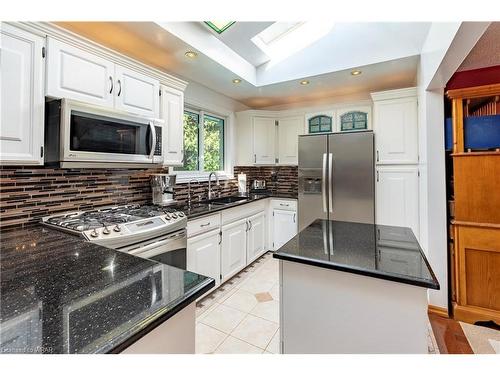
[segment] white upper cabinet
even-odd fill
[[[148,76],[120,66],[116,64],[115,69],[115,107],[126,111],[155,118],[159,117],[160,94],[159,93],[159,81]]]
[[[378,93],[372,93],[372,97],[374,101],[374,124],[376,155],[376,160],[377,164],[418,164],[418,155],[417,102],[416,89],[411,89],[395,90]]]
[[[114,78],[114,63],[105,59],[88,52],[49,37],[47,48],[47,95],[57,98],[68,98],[111,108],[114,106],[114,93],[116,88]]]
[[[419,237],[419,205],[418,182],[418,168],[415,166],[382,166],[376,168],[376,224],[407,227],[412,229],[418,240]]]
[[[182,166],[184,157],[183,150],[184,135],[183,126],[184,96],[182,91],[162,86],[161,105],[161,117],[165,122],[162,138],[164,155],[164,164],[171,166]]]
[[[275,164],[276,153],[275,150],[276,131],[275,118],[255,117],[253,119],[253,138],[254,160],[254,164]]]
[[[124,67],[104,58],[53,38],[48,37],[47,91],[47,95],[56,98],[67,98],[106,107],[125,111],[135,114],[158,119],[160,102],[159,93],[159,80],[133,70]]]
[[[298,136],[302,133],[304,118],[301,116],[297,116],[293,117],[281,118],[278,121],[278,164],[298,164]]]
[[[0,163],[4,165],[43,164],[43,155],[42,151],[44,136],[44,82],[42,49],[45,43],[44,38],[6,24],[1,23],[1,94],[0,151]]]
[[[253,216],[248,219],[248,224],[249,226],[247,240],[248,238],[247,249],[247,264],[249,264],[255,260],[260,256],[267,251],[266,244],[266,217],[264,211]]]

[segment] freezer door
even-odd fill
[[[327,141],[328,139],[326,135],[309,135],[305,136],[299,136],[298,155],[298,203],[299,231],[306,227],[315,220],[319,218],[328,219],[328,196],[326,187],[328,182],[327,179],[328,162]]]
[[[328,167],[328,174],[330,182],[328,189],[329,206],[328,208],[330,220],[366,223],[374,224],[375,220],[374,154],[374,137],[373,132],[354,132],[342,134],[333,134],[328,136],[328,151],[331,162]]]

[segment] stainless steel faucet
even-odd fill
[[[210,172],[209,176],[208,177],[208,198],[209,200],[212,199],[212,193],[213,195],[211,184],[211,179],[212,175],[214,175],[216,179],[216,185],[220,187],[219,178],[216,172]]]
[[[199,183],[199,181],[195,178],[193,178],[189,180],[188,185],[188,207],[191,207],[192,196],[191,195],[191,182],[195,181],[198,185]]]

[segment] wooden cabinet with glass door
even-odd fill
[[[493,321],[500,325],[500,195],[497,190],[500,182],[500,84],[451,90],[446,93],[452,101],[453,133],[453,169],[454,215],[452,222],[453,251],[451,263],[455,296],[453,303],[453,311],[455,319],[473,323],[481,321]]]

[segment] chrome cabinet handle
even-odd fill
[[[109,76],[109,79],[111,84],[109,92],[111,94],[113,90],[114,87],[113,80],[112,76]]]
[[[218,244],[219,246],[222,242],[222,232],[219,232],[219,240]]]
[[[248,232],[249,228],[249,224],[247,220],[246,225],[246,232]]]
[[[253,226],[253,222],[252,224],[251,220],[248,221],[249,225],[249,230],[251,230]]]
[[[256,163],[256,154],[254,154],[254,163]]]
[[[296,220],[296,213],[294,213],[293,216],[293,221],[295,224]]]
[[[379,171],[377,171],[377,178],[376,179],[378,183],[379,181]]]
[[[323,207],[323,211],[327,213],[327,208],[326,189],[327,184],[326,181],[327,175],[326,171],[327,165],[327,155],[325,152],[323,155],[323,159],[322,178],[322,189]]]
[[[333,214],[333,205],[334,185],[333,177],[334,175],[333,158],[333,154],[329,152],[329,179],[330,183],[329,194],[329,212]]]
[[[121,81],[119,79],[117,82],[119,86],[119,90],[117,94],[117,96],[120,96],[122,89]]]
[[[290,205],[288,204],[280,203],[280,206],[288,207]]]
[[[379,162],[379,152],[377,149],[376,154],[376,161]]]
[[[200,227],[205,227],[210,225],[210,222],[209,222],[205,224],[200,224]]]

